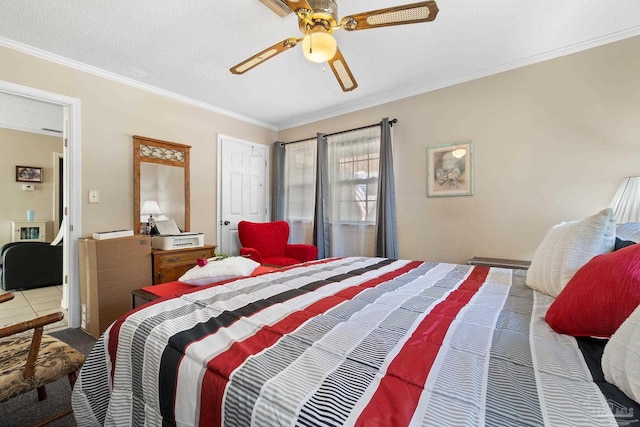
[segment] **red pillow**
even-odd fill
[[[551,305],[546,314],[546,321],[556,332],[576,336],[589,336],[608,337],[612,335],[640,303],[640,244],[624,248],[614,252],[596,256],[579,269]]]

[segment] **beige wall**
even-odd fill
[[[63,138],[0,128],[0,182],[0,245],[11,241],[11,234],[10,221],[25,221],[27,209],[35,210],[35,219],[39,221],[48,221],[47,227],[48,231],[47,240],[52,240],[52,230],[54,214],[54,153],[62,153],[62,139]],[[16,182],[16,166],[30,166],[43,168],[43,183],[32,183],[36,186],[34,191],[22,191],[23,182]]]
[[[7,49],[0,47],[0,79],[80,99],[82,119],[82,193],[83,233],[133,227],[133,200],[132,135],[137,134],[191,145],[192,230],[205,231],[207,243],[216,243],[216,162],[218,133],[265,144],[276,140],[292,140],[315,135],[316,131],[331,132],[373,123],[386,116],[399,119],[394,132],[400,256],[405,258],[461,262],[474,255],[530,259],[539,241],[550,226],[561,221],[581,218],[607,206],[622,177],[640,174],[640,57],[640,36],[573,55],[285,131],[276,132]],[[474,140],[475,195],[470,197],[426,198],[426,146]],[[100,204],[87,204],[87,191],[100,190]]]
[[[217,190],[216,171],[218,133],[258,143],[272,143],[277,137],[273,130],[179,102],[135,88],[5,48],[0,48],[0,80],[40,89],[81,100],[82,176],[82,223],[83,235],[89,235],[93,232],[115,229],[133,228],[133,174],[132,135],[139,135],[191,145],[191,230],[205,232],[206,243],[216,243]],[[99,190],[100,204],[88,204],[88,190]]]
[[[578,219],[606,208],[623,177],[640,174],[640,36],[612,44],[470,82],[280,132],[279,140],[290,141],[312,136],[318,131],[327,133],[377,122],[383,117],[398,118],[398,124],[393,128],[400,257],[453,262],[463,262],[471,256],[480,256],[531,259],[537,245],[549,227],[561,221]],[[468,197],[426,198],[426,146],[458,142],[474,140],[475,195]]]

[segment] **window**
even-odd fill
[[[286,150],[285,163],[285,175],[286,219],[290,226],[290,243],[312,243],[312,239],[315,199],[316,165],[316,138],[289,145]]]
[[[379,156],[380,148],[379,128],[371,128],[362,130],[344,133],[328,138],[328,147],[330,162],[329,182],[332,193],[331,198],[332,202],[331,217],[332,222],[349,223],[366,223],[375,224],[376,216],[376,206],[378,186]]]
[[[347,256],[351,255],[374,256],[376,211],[380,149],[380,127],[375,127],[342,133],[328,137],[329,178],[329,189],[330,211],[329,215],[330,233],[330,256]]]
[[[329,256],[374,256],[376,214],[380,153],[380,127],[373,127],[327,136],[328,165],[328,190],[329,209],[327,213],[330,231],[330,241]],[[285,154],[285,218],[290,224],[290,243],[313,243],[313,227],[316,193],[316,164],[317,142],[315,138],[287,146]]]

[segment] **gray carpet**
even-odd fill
[[[36,389],[0,404],[0,427],[23,427],[35,424],[66,409],[71,407],[70,396],[72,391],[67,377],[46,386],[48,396],[46,401],[38,402]],[[80,329],[67,329],[49,334],[73,346],[73,347],[87,355],[88,355],[96,340]],[[47,425],[53,427],[60,427],[77,426],[72,414]]]

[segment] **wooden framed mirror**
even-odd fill
[[[145,202],[156,201],[157,209],[153,215],[156,220],[173,219],[181,231],[185,232],[190,231],[190,147],[191,146],[134,135],[133,139],[134,165],[134,217],[135,233],[140,234],[147,220],[149,213],[142,210]]]

